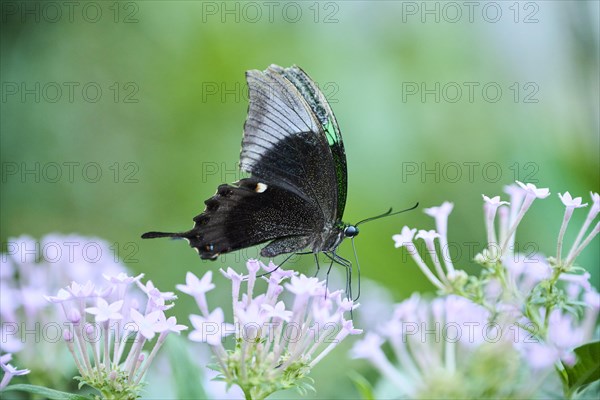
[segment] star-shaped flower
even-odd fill
[[[161,324],[161,319],[165,319],[164,314],[159,310],[154,311],[146,315],[141,314],[141,313],[134,309],[131,309],[131,317],[135,325],[135,331],[137,331],[148,340],[152,339],[157,332],[161,332],[165,326]]]
[[[427,242],[433,242],[435,238],[439,238],[440,235],[434,230],[428,230],[430,231],[424,230],[419,230],[419,231],[416,236],[416,239],[422,239],[426,241]]]
[[[321,281],[314,277],[307,277],[302,275],[300,276],[295,276],[291,277],[290,283],[285,284],[286,289],[291,292],[297,295],[306,295],[311,296],[317,294],[323,286]]]
[[[585,207],[589,204],[586,203],[582,204],[582,198],[580,197],[572,198],[572,197],[568,191],[563,194],[559,193],[558,195],[565,206],[565,207],[574,209],[575,208],[580,208]]]
[[[485,203],[496,208],[502,205],[509,205],[510,203],[506,201],[502,201],[500,200],[500,196],[495,196],[491,198],[487,196],[482,194],[483,200],[484,198]]]
[[[353,347],[351,352],[352,358],[368,358],[375,352],[380,350],[381,346],[384,342],[384,339],[377,334],[373,332],[368,332],[363,339],[356,342]]]
[[[223,337],[233,333],[233,324],[224,323],[224,314],[222,308],[217,308],[205,318],[198,315],[190,314],[190,321],[195,329],[189,334],[188,338],[193,341],[200,342],[205,342],[213,346],[219,346]]]
[[[97,307],[89,307],[84,310],[90,314],[95,315],[96,322],[105,322],[111,320],[118,320],[123,318],[122,314],[118,313],[121,309],[123,304],[123,300],[116,301],[110,304],[103,298],[97,298]]]
[[[264,304],[260,307],[265,311],[268,318],[272,318],[276,320],[284,321],[289,322],[293,313],[285,309],[285,305],[283,301],[279,301],[274,307],[269,304]]]
[[[435,218],[439,217],[443,218],[447,218],[452,211],[453,209],[453,203],[445,201],[441,206],[426,208],[423,210],[425,214]]]
[[[176,285],[177,289],[189,295],[195,296],[202,295],[211,290],[215,288],[215,286],[212,282],[212,271],[208,270],[201,279],[191,272],[187,272],[186,277],[186,285],[182,285],[180,284]]]
[[[392,238],[395,243],[395,247],[398,248],[404,246],[408,244],[412,244],[415,234],[418,230],[415,228],[411,229],[407,226],[404,226],[402,229],[400,234],[393,235]]]
[[[547,188],[540,188],[538,189],[534,184],[530,183],[525,184],[519,181],[515,181],[527,194],[535,197],[540,199],[544,199],[550,195],[549,189]]]
[[[172,316],[167,319],[166,320],[164,314],[161,314],[158,322],[156,325],[157,331],[162,332],[168,331],[173,332],[179,334],[183,330],[187,330],[188,328],[186,325],[177,324],[177,320],[176,317]]]

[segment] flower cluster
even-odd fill
[[[519,376],[545,377],[556,367],[564,383],[567,369],[577,361],[573,350],[593,340],[600,307],[600,295],[590,283],[590,274],[575,264],[577,257],[600,231],[600,222],[590,229],[600,210],[600,195],[591,193],[592,206],[568,252],[563,249],[565,234],[574,209],[586,206],[580,197],[574,198],[567,192],[558,195],[566,208],[557,241],[555,257],[546,257],[540,254],[523,255],[515,252],[515,235],[518,227],[535,200],[547,198],[550,190],[518,182],[505,188],[511,201],[502,201],[499,196],[491,197],[483,196],[487,241],[484,250],[475,256],[475,261],[483,267],[480,276],[470,276],[450,258],[447,234],[448,218],[454,205],[446,202],[440,206],[426,209],[425,213],[435,218],[436,230],[416,230],[405,226],[399,235],[392,236],[396,247],[404,247],[424,274],[443,296],[428,304],[414,298],[399,305],[393,321],[381,329],[379,334],[369,333],[366,339],[358,344],[354,351],[355,356],[369,359],[387,376],[401,382],[416,381],[416,385],[404,385],[409,396],[439,397],[441,392],[432,392],[431,388],[441,386],[423,377],[422,372],[437,368],[440,372],[438,377],[487,371],[477,360],[496,354],[493,364],[500,365],[520,357],[525,370],[519,372]],[[501,340],[496,343],[455,343],[442,333],[442,344],[423,338],[418,344],[411,335],[411,324],[425,321],[456,322],[456,304],[460,304],[460,314],[469,316],[467,322],[479,326],[493,325],[502,330]],[[466,383],[475,381],[465,380],[455,388],[448,384],[444,386],[444,396],[479,396],[484,395]],[[492,377],[501,376],[490,371],[479,383],[488,382],[481,389],[498,397],[509,397],[516,394],[505,392]],[[384,337],[391,344],[401,368],[397,371],[380,351],[373,351],[384,342]],[[456,360],[456,349],[463,345],[472,351],[461,351],[463,366]],[[420,251],[416,246],[418,238],[423,240],[425,251]],[[526,397],[533,395],[531,391],[519,394]],[[529,390],[540,387],[529,382]],[[507,367],[506,373],[514,371]]]
[[[271,263],[268,267],[256,260],[248,260],[247,265],[248,275],[240,275],[230,268],[222,273],[232,283],[233,323],[225,323],[223,310],[219,307],[210,312],[207,304],[206,293],[214,287],[210,270],[200,279],[191,273],[187,274],[186,285],[179,285],[178,289],[194,297],[202,315],[191,315],[190,319],[194,328],[189,337],[193,341],[208,343],[215,356],[222,379],[230,385],[237,384],[249,399],[262,399],[276,391],[296,387],[300,389],[310,386],[304,382],[311,369],[347,336],[362,333],[353,327],[352,320],[346,320],[344,314],[357,306],[350,300],[343,298],[341,291],[329,292],[323,281],[278,268]],[[257,295],[257,273],[262,269],[268,273],[266,290]],[[235,335],[234,347],[226,350],[224,337]],[[246,289],[242,289],[242,282],[246,282]],[[285,298],[289,299],[286,305]]]
[[[169,302],[177,298],[172,292],[161,292],[149,280],[145,285],[140,283],[143,274],[133,277],[121,273],[115,276],[105,275],[106,285],[98,286],[89,281],[83,285],[75,282],[63,289],[59,290],[56,296],[48,296],[47,300],[62,307],[66,319],[63,337],[79,371],[81,383],[95,388],[102,394],[102,398],[136,399],[142,387],[142,379],[152,361],[170,332],[178,333],[187,327],[177,324],[175,317],[166,317],[164,312],[174,305]],[[156,335],[158,338],[147,354],[143,353],[144,348]]]
[[[383,324],[374,332],[368,332],[365,338],[355,343],[351,352],[352,357],[368,360],[389,382],[391,386],[379,388],[376,398],[388,398],[400,395],[407,398],[505,398],[510,397],[529,398],[535,389],[532,381],[518,371],[520,354],[515,347],[527,342],[528,334],[517,326],[490,323],[491,314],[485,308],[459,296],[450,295],[429,301],[415,293],[411,298],[397,305],[390,320]],[[382,347],[388,341],[399,369],[386,355]],[[507,388],[506,382],[512,382]]]
[[[65,378],[72,376],[73,369],[69,363],[57,363],[56,361],[69,356],[64,348],[54,345],[53,340],[40,340],[44,327],[48,327],[60,318],[59,310],[49,305],[44,296],[49,293],[54,293],[67,283],[73,281],[89,281],[96,285],[104,281],[102,273],[113,275],[127,271],[126,267],[117,259],[109,244],[103,239],[73,235],[48,234],[38,241],[27,235],[7,239],[7,252],[0,254],[0,334],[2,338],[0,349],[3,353],[14,354],[20,364],[26,365],[31,371],[31,381],[63,389]],[[6,372],[5,378],[9,376],[14,374]]]

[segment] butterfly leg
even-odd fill
[[[346,269],[346,293],[348,299],[352,300],[352,263],[348,260],[340,256],[333,251],[330,254],[326,252],[324,254],[332,261],[328,270],[327,279],[330,272],[334,262],[339,264]],[[353,311],[354,310],[350,309],[350,317],[353,318]]]
[[[317,268],[316,273],[315,271],[314,277],[317,277],[319,273],[320,269],[319,259],[318,258],[318,254],[313,252]]]
[[[326,292],[325,297],[327,297],[328,286],[329,276],[334,263],[334,259],[330,257],[331,261],[326,274]],[[327,253],[326,254],[328,257]]]
[[[333,251],[329,254],[328,252],[323,253],[333,262],[329,268],[328,275],[334,262],[342,266],[346,269],[346,293],[348,298],[352,300],[352,287],[351,283],[352,273],[352,265],[350,261],[343,258]]]

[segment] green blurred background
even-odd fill
[[[50,3],[2,2],[1,53],[1,147],[2,169],[0,238],[4,247],[8,238],[25,233],[39,237],[49,232],[76,233],[106,238],[132,270],[143,272],[163,290],[172,290],[189,269],[201,275],[205,270],[229,266],[239,269],[246,258],[258,255],[258,248],[228,255],[215,262],[203,261],[183,242],[139,240],[140,233],[150,230],[185,230],[219,183],[234,181],[248,100],[243,71],[266,68],[270,63],[301,66],[318,83],[330,101],[343,132],[348,160],[349,186],[345,222],[354,222],[392,207],[405,208],[419,201],[423,207],[436,206],[447,200],[456,204],[449,225],[450,240],[462,248],[455,264],[475,273],[468,248],[473,241],[478,252],[485,242],[481,196],[502,194],[503,186],[517,179],[550,188],[552,197],[535,203],[518,233],[518,243],[533,243],[539,251],[553,255],[564,208],[556,194],[567,190],[589,202],[589,190],[599,192],[599,5],[598,1],[473,2],[472,9],[459,2],[348,1],[344,2],[218,2],[168,1]],[[356,242],[364,277],[381,283],[398,302],[414,291],[432,291],[432,287],[403,252],[395,249],[391,237],[405,225],[433,230],[433,220],[418,211],[364,225]],[[318,397],[341,396],[338,378],[348,382],[338,363],[347,356],[340,350],[317,371]],[[580,258],[598,286],[599,245],[597,238]],[[588,211],[577,211],[565,242],[571,243]],[[311,256],[296,260],[295,267],[310,274],[315,270]],[[195,308],[186,298],[175,309],[182,320]],[[340,253],[352,259],[352,248],[345,242]],[[212,298],[215,304],[227,297],[225,289]]]

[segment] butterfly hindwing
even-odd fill
[[[182,234],[204,259],[213,259],[221,254],[284,237],[290,239],[286,248],[279,247],[271,249],[269,253],[262,255],[273,257],[278,254],[275,250],[288,250],[292,241],[299,246],[290,251],[298,251],[306,246],[308,238],[319,222],[315,215],[318,215],[318,210],[303,198],[275,184],[260,181],[254,178],[245,178],[233,185],[221,185],[214,196],[205,201],[206,207],[205,211],[194,219],[195,225],[193,229]]]

